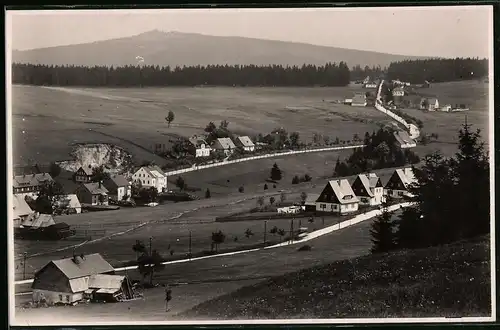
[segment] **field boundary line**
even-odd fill
[[[358,215],[352,218],[331,226],[308,233],[305,237],[299,240],[291,240],[270,246],[245,250],[224,253],[213,255],[169,261],[163,262],[162,265],[169,265],[179,263],[191,262],[200,260],[234,255],[259,251],[293,245],[300,244],[317,238],[341,229],[349,227],[372,218],[381,214],[383,210],[374,210]],[[388,207],[389,212],[393,211],[413,205],[415,203],[409,202],[399,203]],[[115,268],[114,271],[125,271],[137,269],[139,266],[126,266],[128,267]],[[33,279],[27,279],[29,280],[16,281],[14,285],[30,284],[35,280]]]

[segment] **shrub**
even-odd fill
[[[292,184],[299,184],[300,181],[298,176],[296,176],[298,175],[294,176],[292,180]]]
[[[242,193],[244,192],[244,187],[242,186],[240,186],[238,190],[241,194]]]
[[[304,245],[300,247],[297,251],[311,251],[312,247],[309,245]]]
[[[312,180],[312,178],[309,174],[305,174],[303,180],[306,182],[308,182]]]

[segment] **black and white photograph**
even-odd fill
[[[487,322],[496,321],[494,190],[493,7],[486,5],[459,6],[280,8],[6,10],[6,55],[9,323],[13,326],[204,324],[341,324]]]

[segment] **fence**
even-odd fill
[[[281,156],[317,152],[322,152],[342,150],[360,148],[364,147],[364,145],[352,145],[350,146],[332,147],[324,148],[320,148],[301,150],[293,151],[277,152],[277,153],[261,155],[242,158],[234,160],[226,161],[210,164],[197,166],[193,166],[188,168],[166,172],[164,173],[168,176],[171,176],[194,171],[208,168],[221,166],[239,163],[252,160],[263,159]]]

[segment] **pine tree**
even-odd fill
[[[372,244],[371,253],[384,253],[390,251],[394,249],[396,245],[396,241],[394,232],[393,228],[394,224],[391,220],[392,213],[388,211],[387,205],[384,205],[382,214],[375,219],[374,220],[370,232],[372,239]]]
[[[282,178],[282,173],[277,164],[275,162],[271,170],[271,179],[277,181],[281,180]]]
[[[205,193],[205,198],[211,198],[211,193],[209,189],[207,188],[206,192]]]

